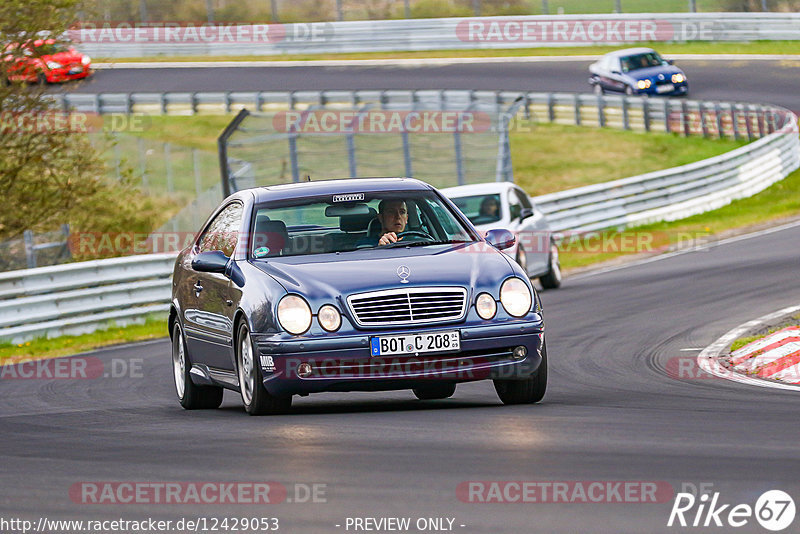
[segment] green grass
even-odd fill
[[[392,59],[456,58],[467,57],[512,57],[545,56],[599,55],[616,50],[622,46],[578,46],[576,47],[541,47],[498,49],[410,51],[353,53],[306,54],[270,56],[266,55],[220,56],[162,56],[131,58],[94,58],[95,62],[125,63],[130,62],[203,61],[302,61],[329,60]],[[653,47],[666,57],[675,54],[754,54],[793,55],[800,54],[800,41],[759,41],[743,43],[731,42],[698,42],[681,43],[636,43],[636,46]]]
[[[544,194],[679,166],[722,154],[744,145],[744,141],[702,139],[681,137],[675,134],[657,133],[646,134],[629,131],[548,124],[533,124],[527,133],[512,133],[510,139],[515,181],[532,196]]]
[[[166,322],[167,318],[165,315],[150,315],[143,324],[134,324],[120,327],[110,323],[105,329],[91,333],[75,336],[63,336],[49,339],[45,338],[38,338],[22,344],[0,344],[0,364],[44,358],[51,358],[76,354],[111,345],[168,337]]]
[[[633,236],[650,244],[646,249],[631,250],[631,252],[658,252],[690,236],[706,237],[737,229],[774,222],[783,219],[800,216],[800,170],[794,172],[784,179],[752,197],[737,200],[722,208],[677,221],[650,224],[629,229],[621,234],[617,232],[605,232],[604,235],[611,239],[619,240],[621,235]],[[587,266],[601,262],[616,259],[627,254],[623,252],[584,252],[593,248],[585,246],[581,249],[580,241],[562,245],[561,262],[563,268],[567,270]],[[595,237],[591,244],[596,245],[599,239]]]

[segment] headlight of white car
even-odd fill
[[[525,315],[530,311],[532,303],[532,295],[530,290],[526,284],[519,278],[514,277],[506,280],[502,285],[500,291],[500,299],[503,306],[510,315],[516,317],[521,317]]]
[[[311,324],[312,318],[311,310],[307,302],[302,298],[296,295],[288,295],[282,298],[278,306],[278,320],[281,326],[288,332],[295,335],[299,335],[307,331]]]
[[[341,325],[341,315],[337,308],[331,305],[326,304],[321,307],[318,312],[318,320],[321,327],[327,331],[332,332],[338,330]]]

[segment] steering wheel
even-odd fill
[[[398,239],[395,243],[388,243],[382,246],[401,246],[405,244],[401,239],[407,237],[412,237],[418,239],[413,239],[405,242],[414,242],[424,240],[437,241],[432,236],[427,233],[423,231],[417,230],[410,230],[402,232],[396,234]]]

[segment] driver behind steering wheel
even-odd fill
[[[381,225],[380,237],[377,244],[384,245],[397,242],[398,240],[397,234],[406,230],[408,219],[408,210],[405,201],[398,199],[384,199],[379,204],[377,217]]]

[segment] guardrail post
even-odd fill
[[[328,101],[324,90],[318,93],[318,102],[320,107],[324,108],[327,104]]]
[[[575,125],[580,126],[581,124],[580,101],[578,94],[574,94],[574,115]]]
[[[724,133],[722,121],[722,111],[721,107],[719,103],[715,103],[714,108],[715,118],[715,122],[717,130],[718,138],[721,139],[724,137]]]
[[[125,101],[126,113],[129,114],[129,115],[133,113],[133,102],[132,93],[127,93],[126,96],[126,103]]]
[[[605,127],[606,124],[604,108],[605,101],[603,95],[597,95],[598,122],[600,127]]]
[[[551,123],[555,122],[554,97],[552,93],[548,93],[547,96],[548,118]]]
[[[357,177],[357,173],[356,158],[355,150],[354,135],[352,131],[352,124],[349,132],[346,136],[346,140],[348,160],[350,175],[351,179]]]
[[[294,110],[296,106],[296,98],[295,93],[294,91],[290,91],[288,96],[289,98],[289,102],[288,102],[290,110]]]
[[[706,115],[704,107],[702,102],[698,102],[698,107],[700,118],[701,126],[704,138],[709,138],[710,134],[706,120]]]
[[[646,132],[649,132],[651,129],[651,118],[650,113],[649,100],[642,99],[642,106],[644,126]]]
[[[255,100],[255,109],[258,113],[262,111],[263,101],[263,93],[264,92],[260,91],[256,93]]]
[[[757,121],[759,132],[759,137],[765,137],[765,114],[763,106],[758,105],[756,109]]]
[[[741,136],[739,129],[738,119],[738,115],[736,105],[732,104],[731,107],[731,116],[733,132],[735,140],[740,140]]]
[[[198,112],[198,100],[197,93],[193,92],[190,96],[190,105],[192,113],[192,115],[196,115]]]
[[[454,138],[454,145],[455,157],[457,180],[458,185],[464,185],[464,173],[462,157],[462,153],[461,136],[460,132],[457,128],[453,134]]]
[[[743,109],[744,113],[745,121],[748,139],[751,142],[754,138],[750,109],[745,108]]]
[[[98,93],[94,95],[94,110],[97,115],[102,114],[102,104],[101,95],[102,94]]]
[[[413,178],[413,172],[411,155],[410,148],[410,142],[408,132],[404,130],[401,135],[402,136],[403,150],[404,163],[405,171],[405,176],[409,178]]]
[[[231,112],[232,100],[230,91],[226,91],[223,97],[225,110],[227,114]]]
[[[161,113],[163,114],[167,114],[167,93],[161,93],[160,96],[160,103]]]
[[[664,100],[663,105],[663,112],[665,125],[665,129],[666,133],[671,133],[670,116],[670,109],[669,100]]]
[[[289,145],[289,152],[291,169],[292,177],[293,182],[299,182],[299,169],[297,153],[297,133],[293,127],[288,139]]]
[[[627,98],[622,98],[622,113],[623,129],[628,130],[632,129],[630,124],[629,111],[629,102]]]
[[[24,231],[23,235],[24,239],[25,252],[26,256],[26,260],[28,268],[36,268],[36,255],[34,245],[34,236],[33,231],[29,229]]]
[[[681,105],[681,110],[683,130],[685,137],[690,137],[692,132],[691,131],[691,127],[687,102],[682,100]]]

